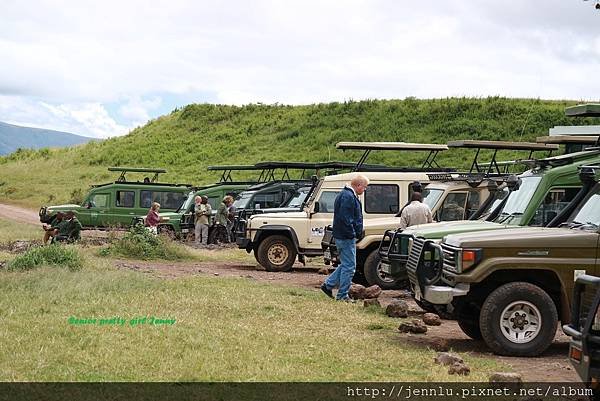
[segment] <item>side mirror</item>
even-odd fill
[[[92,202],[88,202],[86,208],[89,209],[93,207],[93,206]]]
[[[314,205],[314,213],[318,213],[320,210],[320,202],[315,202]]]

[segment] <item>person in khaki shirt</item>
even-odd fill
[[[206,196],[196,196],[195,201],[195,207],[194,211],[195,215],[195,241],[197,245],[207,245],[208,241],[208,234],[210,222],[212,211],[211,207]]]
[[[422,203],[422,194],[419,192],[414,192],[411,197],[411,202],[402,211],[401,215],[400,228],[404,229],[410,226],[428,223],[432,223],[433,221],[431,210],[429,208],[426,204]]]

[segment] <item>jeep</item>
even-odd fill
[[[41,223],[49,223],[59,211],[73,210],[84,229],[106,229],[110,227],[117,228],[129,227],[139,220],[140,216],[145,216],[153,202],[161,203],[161,211],[170,212],[176,211],[184,202],[192,187],[187,184],[180,184],[158,183],[158,175],[167,171],[162,169],[132,168],[110,167],[108,171],[119,172],[121,176],[114,182],[93,186],[80,205],[72,204],[53,206],[42,206],[39,213]],[[135,173],[154,174],[153,178],[146,177],[141,181],[127,181],[126,173]]]
[[[574,279],[580,274],[597,274],[597,259],[600,236],[600,186],[597,182],[595,172],[600,170],[600,165],[580,167],[580,177],[583,183],[582,200],[571,202],[572,211],[567,218],[564,212],[558,227],[532,227],[447,235],[441,243],[412,236],[411,257],[406,265],[411,287],[417,300],[423,299],[433,305],[445,305],[448,312],[452,314],[465,334],[475,339],[482,338],[496,354],[516,356],[535,356],[541,354],[553,342],[559,320],[569,322]]]
[[[287,271],[291,269],[297,256],[302,263],[305,256],[323,256],[321,242],[326,226],[332,223],[334,200],[338,193],[357,173],[347,173],[323,177],[316,185],[300,211],[284,213],[270,213],[254,215],[243,223],[243,235],[238,236],[236,240],[239,247],[253,253],[258,262],[269,271]],[[336,145],[339,149],[361,149],[366,151],[356,165],[355,170],[362,171],[372,181],[361,198],[365,220],[387,215],[392,217],[408,199],[410,184],[416,180],[426,183],[430,181],[425,171],[450,171],[435,166],[435,153],[448,149],[446,145],[394,143],[347,143],[343,142]],[[413,169],[388,167],[373,167],[374,170],[389,170],[387,171],[371,171],[363,164],[371,150],[418,150],[430,152],[422,167]]]

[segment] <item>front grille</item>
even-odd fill
[[[420,261],[423,248],[425,243],[424,239],[420,238],[413,238],[413,242],[410,251],[408,259],[406,264],[406,268],[409,279],[412,285],[418,285],[417,273],[417,269]]]
[[[441,245],[443,253],[443,269],[450,270],[458,273],[456,256],[458,254],[459,248],[448,245],[449,244],[442,243]]]

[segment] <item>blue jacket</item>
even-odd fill
[[[342,190],[335,199],[334,208],[333,231],[333,238],[346,239],[358,238],[362,235],[363,227],[362,207],[360,201],[354,193],[352,189],[346,186]]]

